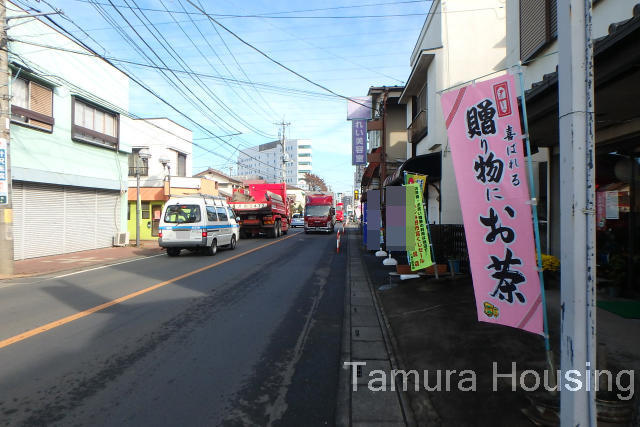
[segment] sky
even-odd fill
[[[351,127],[346,118],[346,97],[366,95],[369,87],[403,85],[410,73],[410,57],[429,9],[430,0],[307,0],[303,1],[227,0],[220,2],[201,0],[21,0],[18,4],[49,12],[53,7],[65,13],[51,17],[96,52],[105,56],[169,103],[172,109],[133,82],[130,88],[130,112],[139,117],[167,117],[194,131],[193,174],[212,166],[227,172],[235,165],[237,150],[278,139],[279,122],[291,123],[286,128],[286,137],[292,139],[311,139],[313,144],[313,172],[323,178],[336,193],[352,191],[354,168],[351,164]]]

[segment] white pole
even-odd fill
[[[561,302],[562,311],[561,338],[561,426],[596,426],[595,384],[593,371],[596,367],[595,248],[595,142],[594,137],[593,46],[591,36],[592,0],[559,0],[558,5],[559,76],[558,93],[559,100],[560,154]],[[573,391],[575,383],[567,382],[564,376],[570,369],[581,372],[582,386]]]

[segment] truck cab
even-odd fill
[[[333,205],[333,199],[332,195],[322,194],[312,194],[306,196],[306,200],[304,218],[304,229],[306,234],[312,231],[322,231],[330,233],[334,233],[335,219],[335,209]]]

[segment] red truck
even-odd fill
[[[337,203],[336,206],[336,222],[344,222],[344,207],[343,203]]]
[[[287,233],[290,227],[289,203],[286,194],[286,183],[263,184],[251,184],[245,189],[235,189],[229,204],[239,219],[240,233],[241,238],[247,238],[256,236],[261,233],[275,238]]]
[[[333,195],[320,193],[318,194],[308,194],[306,198],[304,218],[304,227],[305,233],[309,233],[311,231],[325,231],[333,234],[335,222],[335,209],[333,205]]]

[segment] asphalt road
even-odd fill
[[[308,235],[295,231],[278,239],[242,239],[235,251],[223,250],[213,257],[185,253],[177,258],[159,256],[53,279],[37,279],[13,285],[0,284],[0,425],[267,425],[321,425],[334,424],[346,269],[346,252],[335,254],[335,235]]]

